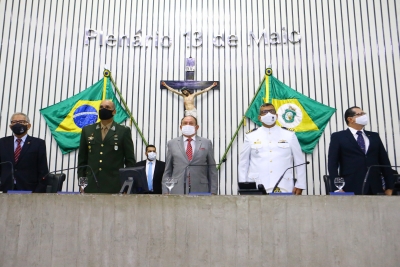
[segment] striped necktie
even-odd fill
[[[18,144],[17,145],[16,149],[14,153],[14,159],[15,163],[17,163],[22,149],[21,145],[22,139],[18,139],[16,140]]]

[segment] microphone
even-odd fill
[[[267,193],[265,188],[263,184],[258,184],[258,190],[262,192],[263,195],[267,195]]]
[[[205,166],[209,168],[211,166],[217,166],[225,162],[227,160],[226,159],[222,160],[220,163],[212,164],[190,164],[185,167],[184,178],[184,194],[186,194],[187,175],[188,168],[192,166],[197,166],[195,167],[201,166]],[[189,186],[189,194],[190,192],[190,184]]]
[[[87,167],[90,169],[97,186],[98,188],[99,186],[99,184],[94,172],[93,171],[91,167],[92,166],[86,165],[82,165],[80,166],[74,167],[58,170],[57,170],[50,172],[43,177],[42,179],[45,180],[46,177],[51,174],[54,173],[58,172],[63,171],[69,170],[82,168]]]
[[[306,162],[305,162],[301,164],[300,164],[287,168],[280,178],[279,179],[275,185],[272,191],[271,192],[271,193],[275,193],[274,192],[283,178],[285,173],[286,173],[287,170],[303,165],[311,163],[308,161]]]
[[[396,167],[396,168],[400,167],[400,166],[396,166],[382,165],[373,165],[369,166],[365,177],[363,182],[362,189],[362,195],[364,195],[364,190],[366,182],[367,181],[370,170],[373,167],[384,167],[391,168]]]
[[[14,167],[12,162],[10,161],[3,161],[5,162],[0,162],[0,165],[5,164],[7,163],[11,165],[11,174],[12,182],[12,186],[11,190],[15,189],[14,188],[14,180],[15,182],[14,177]],[[1,179],[0,181],[0,186],[1,184]]]

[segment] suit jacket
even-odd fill
[[[156,194],[162,194],[162,188],[161,184],[163,175],[165,168],[165,162],[157,160],[156,161],[153,177],[153,193]],[[146,166],[146,160],[135,163],[137,164],[135,166],[135,167],[144,166]]]
[[[386,151],[377,132],[364,131],[369,140],[369,146],[366,154],[362,151],[353,135],[349,129],[338,132],[332,134],[328,155],[328,170],[332,186],[334,186],[334,177],[343,177],[345,181],[344,191],[353,192],[356,194],[362,194],[362,187],[365,176],[369,166],[374,165],[391,165]],[[371,167],[364,191],[365,193],[369,192],[375,194],[383,192],[381,173],[385,177],[386,189],[393,189],[394,179],[391,168],[387,168]]]
[[[186,193],[189,193],[189,182],[190,184],[190,192],[210,192],[216,195],[218,187],[218,178],[214,155],[213,147],[211,141],[203,137],[196,136],[196,143],[192,161],[188,160],[185,149],[183,135],[169,141],[167,145],[167,153],[165,165],[165,169],[163,177],[163,182],[168,177],[176,178],[177,182],[171,191],[171,194],[184,194],[184,183],[185,171],[190,174],[190,182],[187,178],[186,187]],[[168,193],[167,188],[163,186],[163,193]],[[190,166],[188,165],[203,165],[201,166]]]
[[[88,177],[88,185],[85,189],[85,192],[92,193],[118,193],[122,187],[119,177],[119,169],[126,167],[133,167],[135,163],[134,151],[130,128],[118,124],[114,121],[103,141],[102,139],[100,122],[82,128],[78,158],[78,166],[88,165],[92,168],[100,186],[98,188],[96,184],[91,171],[89,168],[78,168],[78,177]]]
[[[46,186],[44,178],[48,173],[48,166],[46,152],[46,146],[44,140],[38,138],[32,137],[28,135],[23,146],[17,164],[14,160],[14,136],[5,137],[0,139],[0,162],[8,161],[13,163],[14,168],[14,177],[16,180],[16,189],[20,190],[38,192],[46,192]],[[1,189],[5,192],[12,189],[13,183],[10,164],[0,164],[1,175]]]

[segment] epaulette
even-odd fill
[[[257,127],[255,128],[250,130],[245,133],[247,134],[257,130],[258,128]]]
[[[294,132],[294,129],[293,128],[289,128],[282,126],[281,128],[286,130]]]

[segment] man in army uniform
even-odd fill
[[[126,167],[133,167],[135,164],[134,150],[130,128],[118,124],[112,119],[116,113],[115,104],[110,100],[103,100],[100,105],[99,112],[100,123],[89,125],[83,128],[80,141],[78,160],[78,166],[89,165],[93,170],[98,181],[98,186],[94,179],[90,169],[86,168],[78,168],[78,177],[88,177],[88,184],[84,191],[88,193],[119,193],[121,186],[119,175],[119,169]]]
[[[273,105],[269,103],[265,103],[260,108],[258,119],[262,122],[262,126],[256,130],[247,134],[244,141],[243,148],[240,154],[239,171],[239,182],[257,182],[257,184],[263,184],[267,192],[271,192],[273,188],[286,169],[293,166],[293,161],[295,165],[304,163],[305,159],[295,133],[277,126],[276,122],[278,115]],[[288,170],[278,186],[281,192],[292,192],[298,195],[302,194],[302,190],[306,188],[306,170],[305,165],[294,168],[297,174],[297,181],[295,186],[293,179],[293,169]]]

